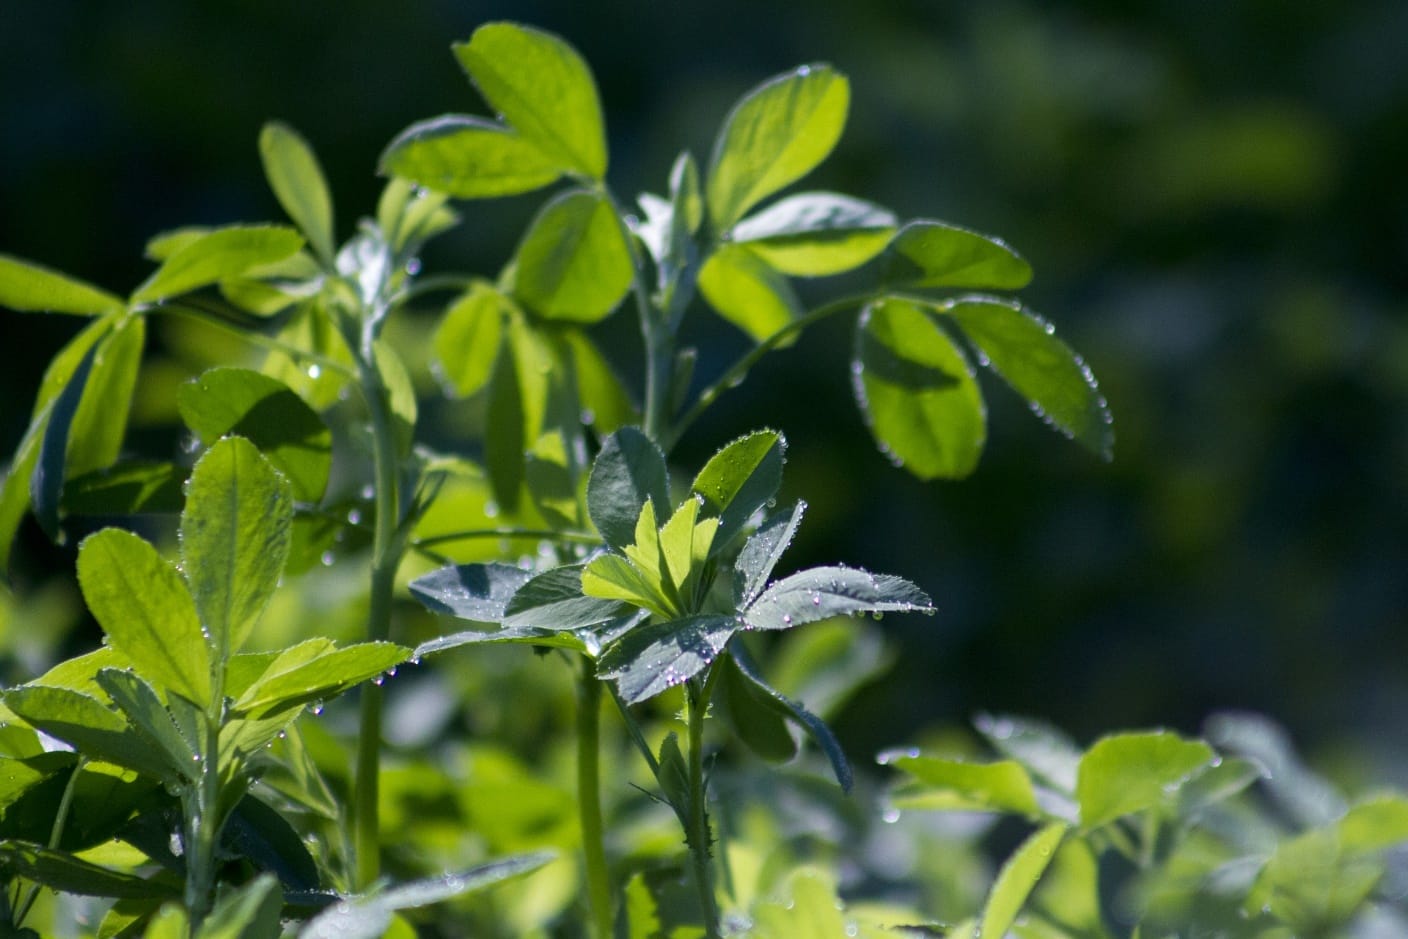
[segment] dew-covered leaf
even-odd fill
[[[753,602],[763,591],[776,565],[794,537],[806,507],[806,502],[798,501],[791,509],[773,514],[747,539],[735,562],[736,582],[735,599],[737,607],[745,607]]]
[[[443,568],[418,578],[410,584],[410,592],[432,611],[471,621],[489,623],[501,622],[506,613],[506,607],[517,591],[532,579],[532,572],[514,566],[500,563],[476,563]]]
[[[630,611],[622,603],[584,595],[582,584],[583,565],[564,565],[533,576],[514,593],[504,612],[503,623],[506,628],[532,628],[555,631],[580,629],[599,625],[621,617]]]
[[[921,479],[962,478],[974,470],[986,440],[986,409],[970,363],[936,324],[913,303],[890,298],[868,306],[858,320],[853,375],[854,393],[878,446],[891,460]]]
[[[1092,452],[1108,460],[1112,456],[1113,440],[1112,418],[1094,376],[1081,357],[1055,336],[1053,326],[1016,303],[974,298],[953,303],[947,310],[990,367],[1027,400],[1035,413],[1064,434],[1076,440]]]
[[[590,324],[607,316],[620,302],[630,288],[635,273],[621,223],[606,195],[588,190],[570,190],[555,197],[536,215],[518,248],[515,263],[514,293],[530,308],[545,318]]]
[[[736,617],[722,615],[701,615],[678,620],[657,621],[632,630],[604,651],[599,661],[598,675],[615,681],[623,699],[628,704],[639,703],[683,682],[706,668],[717,657],[740,626]]]
[[[170,768],[145,739],[137,735],[122,716],[93,697],[70,689],[32,684],[6,690],[3,695],[5,705],[27,723],[50,736],[67,743],[90,758],[99,759],[135,770],[159,780],[176,780]]]
[[[784,629],[832,617],[884,612],[931,611],[932,603],[926,594],[907,580],[891,575],[876,575],[859,569],[843,567],[818,567],[798,572],[771,585],[741,613],[744,623],[750,629]]]
[[[647,500],[653,501],[657,518],[670,511],[668,477],[664,455],[658,446],[637,427],[623,427],[607,437],[593,464],[587,487],[588,511],[592,521],[608,545],[621,551],[634,542],[637,522]]]
[[[135,673],[109,668],[98,672],[97,682],[127,717],[132,728],[149,739],[167,762],[169,776],[182,778],[189,782],[200,777],[200,756],[194,740],[184,735],[151,686]]]
[[[330,699],[361,683],[395,668],[411,656],[410,650],[390,642],[364,642],[342,648],[327,650],[308,661],[293,665],[286,670],[278,670],[276,664],[250,686],[233,705],[232,712],[242,717],[260,719],[309,703]]]
[[[904,226],[889,245],[884,280],[891,286],[911,288],[953,287],[1014,290],[1026,286],[1032,275],[1031,266],[1002,240],[936,221],[916,220]]]
[[[573,48],[557,35],[514,23],[498,22],[479,26],[468,42],[453,45],[454,53],[483,97],[510,125],[565,170],[597,180],[604,179],[607,167],[607,147],[602,111],[595,83],[587,64]]]
[[[691,490],[703,498],[703,515],[719,517],[719,528],[714,540],[714,553],[727,547],[742,530],[753,514],[766,506],[780,487],[787,443],[778,431],[762,430],[753,432],[726,445],[709,460],[694,479]]]
[[[123,529],[107,528],[86,538],[80,546],[77,562],[78,580],[87,605],[103,629],[111,646],[130,659],[140,675],[203,706],[209,702],[211,691],[211,663],[208,645],[190,593],[180,574],[145,540]]]
[[[826,65],[806,65],[768,80],[745,95],[728,114],[715,141],[707,177],[706,195],[710,217],[718,230],[727,230],[760,200],[799,179],[825,159],[839,139],[845,125],[849,103],[849,84],[845,76]]]
[[[741,221],[729,232],[732,241],[746,245],[772,267],[788,275],[812,277],[841,273],[859,266],[882,252],[896,231],[898,222],[894,214],[881,206],[853,197],[831,192],[806,192],[787,197]]]
[[[551,183],[561,175],[562,169],[557,161],[513,128],[472,116],[445,115],[410,125],[390,142],[380,158],[379,171],[458,198],[478,198],[506,196],[529,192]]]

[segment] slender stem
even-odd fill
[[[500,528],[473,529],[433,535],[415,539],[410,543],[415,548],[426,549],[443,544],[469,540],[488,538],[533,538],[551,540],[556,542],[598,546],[601,542],[600,536],[590,534],[583,532],[573,532],[544,529],[521,529],[502,527]]]
[[[643,757],[653,777],[658,778],[660,774],[660,768],[658,760],[648,744],[638,723],[630,712],[629,707],[621,696],[616,686],[609,683],[608,687],[622,717],[629,734]]]
[[[399,305],[433,292],[448,291],[461,292],[471,289],[478,283],[483,283],[480,278],[456,275],[436,275],[421,278],[400,290],[389,299],[392,304]]]
[[[577,686],[578,808],[583,845],[588,905],[596,939],[610,939],[612,932],[612,896],[606,851],[600,789],[600,721],[601,681],[596,677],[591,658],[581,656],[582,667]]]
[[[687,827],[686,838],[691,858],[693,874],[704,918],[707,939],[720,939],[719,917],[714,895],[711,859],[711,835],[708,821],[703,763],[703,730],[714,678],[719,670],[711,670],[708,678],[701,686],[692,681],[686,685],[685,705],[688,733],[687,755],[689,795],[689,822]]]
[[[85,757],[80,755],[67,781],[54,819],[48,844],[49,849],[57,850],[60,846],[71,808],[77,780],[87,761]],[[39,883],[31,883],[22,901],[17,904],[12,921],[13,925],[21,925],[32,907],[40,891]],[[16,886],[17,894],[19,888],[17,882]]]
[[[740,384],[754,365],[770,352],[810,326],[830,316],[852,309],[873,299],[872,293],[845,297],[822,305],[789,322],[745,353],[717,380],[702,391],[691,407],[674,422],[668,434],[657,440],[668,454],[686,429],[697,419],[726,391]]]
[[[399,468],[394,433],[381,381],[367,348],[368,357],[360,364],[359,382],[370,414],[374,452],[375,520],[367,637],[371,642],[389,639],[394,578],[402,554],[397,533],[400,523]],[[379,875],[380,844],[378,810],[383,693],[380,686],[373,683],[362,688],[360,720],[354,776],[353,819],[356,886],[368,889]]]

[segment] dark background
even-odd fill
[[[374,2],[13,0],[0,7],[0,248],[126,293],[151,270],[139,248],[150,235],[177,225],[281,218],[260,171],[255,138],[266,119],[288,120],[317,148],[333,187],[341,236],[376,203],[378,152],[408,122],[448,111],[484,111],[447,48],[487,19],[512,18],[561,33],[595,69],[612,138],[611,184],[621,195],[659,189],[680,146],[703,158],[728,105],[760,80],[805,61],[831,61],[853,79],[851,123],[836,153],[805,185],[853,192],[912,216],[931,216],[1005,237],[1031,260],[1038,276],[1024,295],[1090,363],[1116,415],[1116,460],[1106,465],[1044,429],[1000,383],[987,380],[991,442],[977,475],[961,483],[919,484],[877,455],[849,396],[847,323],[833,321],[774,358],[700,424],[686,464],[757,424],[782,427],[792,443],[787,495],[813,505],[794,562],[844,561],[908,576],[933,593],[940,615],[884,621],[903,651],[891,680],[859,697],[840,726],[853,746],[868,748],[902,740],[921,726],[995,709],[1045,716],[1084,739],[1112,729],[1164,724],[1193,732],[1213,708],[1265,710],[1321,757],[1371,752],[1377,773],[1403,783],[1408,698],[1408,34],[1408,6],[1400,2],[922,2]],[[11,453],[22,432],[43,362],[78,325],[71,319],[4,316],[0,448]],[[538,199],[465,205],[465,224],[426,256],[426,268],[497,272]],[[27,527],[20,598],[71,571],[72,555],[43,547]],[[722,326],[697,336],[717,368],[743,346]],[[618,362],[634,361],[633,330],[621,324]]]

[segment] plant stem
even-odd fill
[[[78,777],[88,759],[80,755],[67,781],[54,819],[48,844],[48,849],[55,850],[59,848],[69,815]],[[16,926],[21,925],[32,907],[40,891],[39,883],[31,883],[22,901],[16,904],[12,924]]]
[[[394,582],[402,551],[396,536],[400,524],[399,467],[396,442],[385,395],[373,358],[373,351],[369,347],[359,365],[359,383],[370,415],[374,452],[375,524],[371,572],[367,640],[382,641],[389,639]],[[355,886],[366,890],[379,876],[379,771],[383,702],[382,687],[372,684],[362,687],[360,719],[354,777],[353,812]]]
[[[686,833],[686,839],[691,857],[693,875],[704,918],[707,939],[718,939],[721,935],[717,908],[714,895],[711,861],[711,837],[706,806],[706,789],[703,767],[703,730],[714,679],[719,670],[709,671],[709,677],[701,686],[692,681],[686,684],[685,706],[688,732],[687,760],[689,795],[689,821]]]
[[[582,836],[589,911],[596,939],[610,939],[612,932],[612,895],[604,839],[604,826],[601,808],[600,781],[600,719],[601,681],[596,677],[591,658],[581,656],[582,666],[577,689],[578,809]]]

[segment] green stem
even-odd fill
[[[370,414],[374,453],[375,523],[371,572],[367,640],[384,641],[390,637],[394,580],[403,549],[396,535],[400,524],[399,465],[394,432],[381,382],[370,347],[359,371],[359,383]],[[368,889],[379,875],[380,844],[378,810],[383,693],[380,686],[373,683],[362,688],[360,720],[354,776],[353,815],[355,884],[360,889]]]
[[[71,808],[78,777],[87,761],[85,757],[80,756],[65,786],[55,817],[47,847],[51,850],[59,849]],[[17,926],[21,925],[31,909],[40,891],[40,886],[36,883],[31,883],[22,901],[15,904],[15,913],[12,920],[13,925]]]
[[[583,845],[588,905],[596,939],[610,939],[612,932],[612,897],[608,864],[606,854],[600,790],[600,717],[601,683],[595,674],[592,659],[582,655],[582,669],[578,681],[577,709],[578,763],[577,768],[578,806]]]
[[[547,529],[519,529],[507,527],[499,528],[473,529],[446,533],[419,538],[410,542],[414,548],[426,549],[443,544],[469,540],[488,538],[530,538],[550,540],[555,542],[596,546],[602,542],[600,536],[581,532],[560,531]]]
[[[771,351],[812,325],[835,314],[857,307],[873,299],[872,293],[845,297],[822,305],[793,320],[760,342],[737,360],[720,378],[703,390],[690,408],[674,422],[668,435],[657,439],[667,454],[678,441],[686,429],[696,420],[726,391],[741,384],[753,366]]]
[[[711,838],[706,805],[706,789],[703,766],[703,739],[704,723],[715,678],[720,671],[712,668],[702,687],[691,680],[686,686],[685,705],[688,734],[687,762],[689,793],[689,821],[686,833],[686,839],[691,858],[693,875],[704,918],[707,939],[720,939],[719,917],[714,895],[711,859]]]

